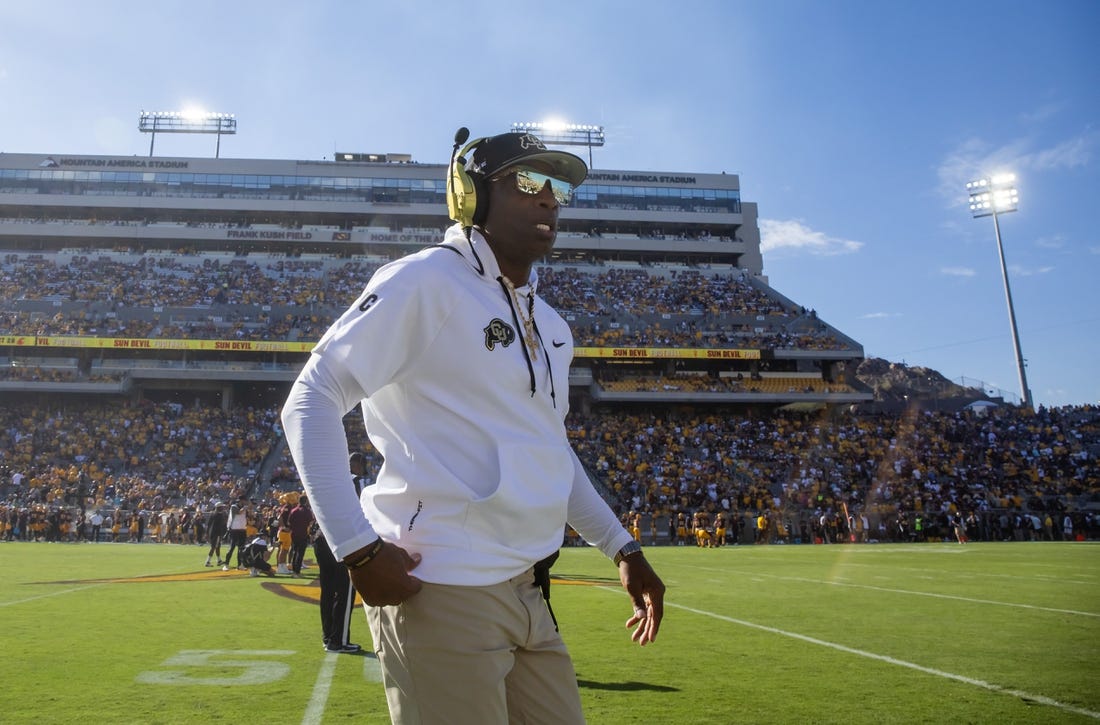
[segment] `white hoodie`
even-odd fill
[[[322,531],[340,558],[382,537],[424,557],[413,575],[431,583],[469,585],[495,584],[516,575],[560,547],[566,520],[609,558],[631,538],[591,485],[567,439],[564,421],[568,404],[568,374],[574,345],[567,323],[536,295],[533,314],[540,338],[537,354],[525,358],[522,317],[537,284],[537,274],[516,291],[523,309],[515,312],[491,249],[475,230],[472,247],[458,224],[447,231],[443,247],[430,248],[382,267],[372,278],[361,296],[324,334],[293,387],[282,414],[293,457]],[[361,401],[370,440],[386,459],[375,484],[363,490],[361,512],[355,503],[342,416]]]

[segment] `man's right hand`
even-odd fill
[[[366,604],[373,606],[400,604],[421,590],[422,581],[408,573],[420,563],[422,556],[418,553],[410,554],[403,548],[387,542],[383,544],[382,550],[369,562],[355,569],[349,569],[349,575],[354,586]]]

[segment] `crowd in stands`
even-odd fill
[[[972,531],[982,539],[1065,537],[1057,515],[1067,512],[1079,531],[1095,537],[1100,500],[1100,408],[1090,406],[1030,411],[1004,406],[984,416],[973,413],[751,417],[717,408],[646,410],[600,408],[570,416],[569,431],[580,455],[617,510],[668,523],[670,541],[680,514],[725,513],[735,541],[742,531],[761,541],[909,540],[952,529],[953,523],[973,517]],[[257,529],[269,518],[280,492],[298,489],[297,475],[281,441],[277,408],[244,406],[232,409],[113,399],[94,402],[58,399],[51,403],[13,402],[0,408],[0,538],[76,539],[87,534],[93,512],[106,521],[100,535],[116,540],[188,541],[214,502],[248,494]],[[384,259],[305,259],[264,254],[231,256],[182,252],[145,254],[103,250],[72,255],[5,253],[0,259],[0,332],[6,335],[76,335],[168,339],[315,340],[360,291]],[[572,321],[578,346],[716,347],[833,350],[850,347],[809,310],[790,305],[765,291],[741,270],[553,264],[539,266],[540,294]],[[606,388],[620,391],[771,392],[847,392],[847,386],[814,378],[635,373],[627,376],[596,367],[593,373]],[[119,381],[121,375],[93,376],[85,369],[31,365],[0,368],[0,381]],[[366,439],[360,417],[346,418],[352,446],[379,461]],[[13,310],[18,300],[51,300],[50,312]]]
[[[114,401],[79,403],[60,399],[48,406],[16,401],[0,408],[0,467],[7,503],[20,506],[75,506],[81,508],[161,511],[171,505],[205,506],[214,499],[225,499],[230,493],[255,479],[259,465],[277,439],[277,410],[242,407],[226,413],[219,408],[181,406],[173,403]]]
[[[671,542],[676,517],[701,512],[728,518],[733,542],[747,529],[750,541],[923,540],[949,532],[954,522],[967,519],[973,540],[1064,538],[1066,516],[1075,535],[1100,536],[1100,406],[1030,410],[1003,406],[986,414],[927,412],[892,415],[841,414],[827,417],[785,414],[765,418],[708,408],[669,407],[660,411],[604,408],[570,415],[568,431],[582,461],[618,512],[668,522]],[[0,538],[71,540],[87,535],[94,512],[105,520],[99,540],[196,542],[194,528],[215,503],[245,494],[253,499],[254,525],[261,526],[277,506],[280,492],[299,490],[298,478],[281,442],[277,408],[242,408],[226,413],[219,408],[138,402],[59,403],[50,407],[18,402],[0,409]],[[366,452],[375,471],[381,462],[367,440],[359,415],[346,417],[351,449]],[[270,480],[260,480],[259,467],[270,456]],[[762,517],[765,527],[752,534]]]
[[[720,377],[700,373],[688,372],[672,375],[650,375],[603,369],[596,374],[601,387],[606,390],[620,392],[652,392],[751,393],[755,392],[788,393],[800,392],[811,393],[850,393],[856,390],[842,382],[827,382],[818,377],[764,377],[758,374],[727,376]]]
[[[973,412],[865,416],[851,413],[832,419],[781,415],[771,417],[745,417],[713,411],[673,409],[660,413],[598,413],[587,416],[574,415],[571,430],[580,456],[606,481],[620,510],[642,511],[667,518],[681,511],[765,512],[794,531],[858,515],[868,519],[868,526],[891,539],[903,538],[917,516],[942,527],[948,516],[975,514],[991,532],[990,519],[1006,513],[1068,511],[1085,518],[1092,503],[1100,514],[1100,406],[1029,410],[1003,406],[986,415]]]
[[[119,382],[123,377],[119,374],[100,373],[85,375],[81,374],[74,368],[35,366],[14,366],[0,367],[0,381],[51,382]]]
[[[6,335],[86,335],[108,337],[179,339],[315,340],[358,294],[382,261],[363,258],[344,260],[295,259],[264,255],[267,259],[161,253],[142,255],[103,252],[60,257],[55,254],[5,254],[0,261],[0,304],[20,300],[57,300],[62,308],[49,312],[7,311],[0,321]],[[574,319],[578,346],[684,346],[834,350],[850,347],[812,314],[781,302],[753,284],[740,269],[706,273],[688,268],[679,269],[575,267],[556,264],[540,266],[540,292],[552,306]]]

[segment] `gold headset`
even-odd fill
[[[479,209],[479,203],[483,206],[485,202],[479,199],[479,187],[483,182],[470,176],[466,169],[466,153],[488,139],[486,137],[478,138],[463,145],[469,137],[469,130],[463,127],[457,130],[447,178],[447,205],[450,218],[458,222],[464,227],[469,227],[482,221],[481,217],[484,210]]]

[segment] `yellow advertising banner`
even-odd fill
[[[315,345],[314,341],[291,342],[287,341],[217,340],[182,339],[114,338],[107,338],[76,336],[38,336],[30,343],[39,347],[70,348],[101,348],[136,350],[178,350],[248,352],[310,352]],[[4,338],[0,338],[0,344],[17,344],[3,342]]]
[[[315,341],[272,341],[126,338],[107,338],[83,336],[8,336],[0,336],[0,346],[12,346],[64,348],[87,348],[133,350],[191,350],[196,351],[269,353],[274,352],[309,353],[315,345]],[[577,358],[617,359],[625,360],[668,359],[727,359],[756,360],[761,358],[761,351],[749,349],[657,348],[600,347],[576,347],[573,354]]]
[[[610,348],[590,347],[578,347],[573,351],[576,358],[647,359],[734,359],[755,360],[761,358],[761,351],[748,349],[713,349],[691,348],[628,348],[614,347]]]

